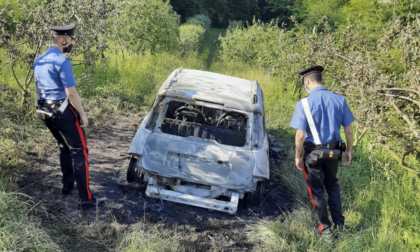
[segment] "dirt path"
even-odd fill
[[[141,115],[132,115],[130,116],[119,116],[110,124],[97,127],[91,127],[87,132],[87,138],[89,150],[90,178],[91,189],[96,196],[107,198],[106,203],[100,206],[98,212],[92,209],[81,211],[77,210],[78,195],[76,187],[70,195],[66,196],[61,194],[61,174],[58,158],[58,149],[53,146],[49,147],[51,154],[41,161],[30,176],[21,183],[22,191],[42,203],[44,209],[56,219],[74,223],[98,222],[105,225],[115,222],[129,227],[141,221],[145,221],[150,225],[162,225],[170,231],[176,228],[186,230],[198,238],[193,245],[199,251],[206,251],[221,247],[226,251],[254,251],[254,244],[249,244],[244,233],[244,228],[259,218],[275,218],[283,211],[291,208],[291,203],[285,195],[280,185],[276,182],[276,178],[271,178],[266,185],[264,202],[260,205],[246,205],[241,203],[237,214],[233,215],[175,203],[150,198],[145,195],[145,185],[138,183],[127,184],[125,176],[129,161],[127,153],[133,137],[141,121]],[[270,163],[280,162],[275,157],[271,157]]]

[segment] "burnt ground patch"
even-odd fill
[[[20,191],[32,197],[36,204],[35,211],[47,224],[64,223],[75,226],[80,224],[110,226],[114,223],[129,228],[141,222],[151,225],[158,225],[170,232],[176,230],[185,234],[181,243],[195,251],[205,251],[219,249],[226,251],[251,251],[257,249],[256,244],[249,243],[245,233],[247,226],[263,218],[267,219],[277,218],[282,212],[291,210],[292,202],[277,178],[271,173],[270,180],[266,182],[263,204],[248,204],[240,202],[237,214],[233,215],[191,206],[150,198],[145,195],[146,183],[127,183],[125,177],[130,157],[127,153],[132,140],[141,121],[141,115],[120,115],[106,125],[96,126],[91,126],[86,131],[89,152],[90,180],[91,189],[96,197],[106,197],[107,201],[96,210],[90,209],[81,211],[77,209],[78,196],[76,187],[68,196],[61,195],[61,173],[58,160],[59,152],[54,143],[48,147],[47,155],[39,163],[19,184]],[[280,159],[279,153],[280,149],[272,139],[269,140],[274,144],[270,151],[270,158],[271,170],[279,165]],[[71,248],[82,247],[86,244],[72,244]],[[110,247],[102,247],[97,250],[102,250]],[[74,240],[73,242],[87,242]]]

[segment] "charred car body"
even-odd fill
[[[265,129],[263,95],[258,82],[204,71],[180,68],[171,73],[159,90],[150,112],[143,120],[132,142],[129,153],[132,157],[127,172],[127,181],[132,182],[140,179],[148,183],[146,192],[148,196],[230,213],[236,213],[239,199],[247,198],[253,201],[261,200],[264,188],[264,181],[269,178],[268,143]]]

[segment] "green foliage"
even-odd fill
[[[229,28],[242,28],[244,25],[242,21],[243,20],[229,20]]]
[[[58,251],[62,251],[60,247],[42,226],[40,220],[30,216],[29,213],[33,206],[33,202],[26,202],[22,201],[22,194],[11,192],[10,183],[2,179],[0,182],[0,216],[1,220],[0,231],[0,251],[49,251],[53,252]]]
[[[285,24],[289,25],[293,24],[290,21],[290,17],[293,16],[299,20],[303,20],[306,14],[306,10],[303,4],[304,0],[266,0],[265,3],[263,20],[268,20],[277,19],[280,24],[286,23]]]
[[[211,21],[209,17],[203,14],[199,14],[189,18],[186,20],[186,24],[193,24],[202,26],[206,31],[210,29],[211,25]]]
[[[307,13],[306,17],[304,21],[305,25],[309,27],[313,27],[321,17],[326,16],[328,19],[331,25],[338,25],[346,20],[344,15],[342,9],[348,2],[350,0],[304,0],[304,3],[307,9]]]
[[[111,28],[107,32],[114,34],[113,38],[121,48],[128,49],[138,52],[172,52],[177,48],[178,36],[179,16],[173,10],[171,5],[160,0],[143,1],[137,0],[135,1],[123,1],[125,2],[115,1],[117,5],[113,18],[108,19],[108,24]]]
[[[33,163],[33,157],[39,157],[44,154],[44,144],[50,141],[50,137],[45,130],[40,130],[40,123],[37,121],[33,121],[33,114],[23,115],[20,111],[19,101],[21,98],[21,94],[15,90],[7,86],[0,84],[0,168],[0,178],[4,178],[13,173],[16,174],[20,174],[26,167],[30,167]]]
[[[181,50],[182,50],[184,54],[186,52],[190,52],[197,53],[200,47],[200,45],[204,37],[205,32],[206,32],[204,28],[202,26],[194,24],[185,24],[181,26],[180,27],[180,42],[179,42]]]
[[[267,68],[275,65],[281,52],[280,48],[283,46],[281,37],[282,37],[285,31],[279,29],[274,21],[269,24],[254,20],[254,22],[248,28],[234,27],[228,30],[225,37],[219,37],[221,44],[221,52],[220,56],[224,62],[233,61],[245,62],[252,65],[260,66]]]
[[[260,245],[266,251],[413,251],[417,251],[420,233],[418,229],[420,204],[417,199],[420,185],[420,179],[406,174],[399,164],[387,155],[387,151],[383,149],[381,144],[375,141],[374,135],[368,135],[359,142],[357,150],[353,154],[353,163],[348,167],[339,167],[338,177],[340,181],[343,209],[346,220],[346,235],[330,245],[312,235],[317,224],[315,215],[312,208],[302,172],[297,170],[294,166],[294,130],[289,127],[290,122],[296,103],[296,98],[294,88],[296,82],[287,82],[288,78],[286,71],[277,76],[270,75],[265,71],[238,61],[220,62],[214,62],[210,70],[221,73],[249,79],[255,79],[262,85],[267,118],[267,131],[281,139],[283,154],[282,164],[278,167],[271,167],[274,176],[280,177],[280,184],[286,187],[290,197],[294,199],[295,207],[292,212],[282,214],[275,220],[261,220],[247,229],[250,242]]]
[[[260,12],[259,10],[258,1],[254,0],[242,0],[239,5],[237,1],[231,0],[215,0],[211,1],[203,0],[171,0],[170,2],[176,12],[181,15],[182,21],[186,21],[190,17],[200,14],[206,15],[210,18],[212,23],[214,27],[223,28],[227,28],[229,20],[238,20],[251,21],[253,17],[260,18]]]
[[[0,25],[0,46],[5,49],[8,57],[6,61],[8,72],[12,72],[16,86],[21,90],[22,96],[21,106],[24,113],[29,111],[28,99],[30,98],[30,86],[33,82],[32,66],[35,59],[45,49],[51,35],[47,27],[74,22],[80,24],[77,29],[77,36],[83,37],[78,43],[71,55],[83,55],[83,59],[82,64],[87,67],[99,59],[103,50],[108,46],[102,39],[102,35],[106,34],[104,20],[112,7],[112,4],[108,3],[104,4],[100,2],[94,1],[77,0],[69,2],[62,0],[53,1],[47,4],[41,4],[35,1],[20,1],[19,5],[7,4],[0,11],[0,20],[4,20]],[[19,12],[19,17],[12,13]]]

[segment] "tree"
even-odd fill
[[[91,65],[101,56],[103,51],[107,48],[106,40],[102,39],[102,35],[106,34],[104,21],[113,8],[112,3],[89,0],[76,0],[72,1],[60,0],[52,1],[49,3],[41,3],[41,1],[34,0],[32,1],[20,1],[16,7],[9,3],[0,10],[0,48],[5,48],[8,59],[6,63],[9,67],[20,90],[22,95],[22,112],[26,113],[30,108],[28,100],[32,93],[33,88],[29,88],[33,82],[33,75],[32,66],[35,59],[50,43],[50,32],[48,28],[52,26],[67,24],[72,22],[76,22],[78,26],[76,36],[83,39],[77,39],[77,45],[70,56],[74,56],[83,55],[83,60],[77,64],[83,64],[86,68]],[[19,15],[12,14],[17,11]]]
[[[114,41],[117,41],[121,48],[126,48],[138,52],[147,52],[172,51],[176,49],[178,45],[178,39],[179,15],[173,11],[172,6],[167,2],[163,2],[160,0],[138,1],[126,1],[122,2],[116,1],[116,10],[115,18],[109,20],[110,31],[112,32]]]

